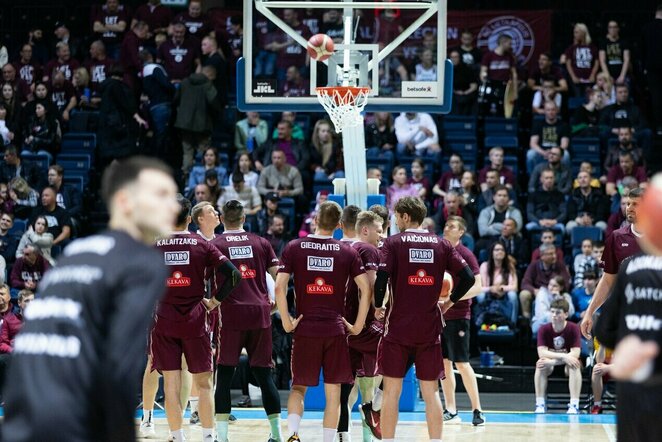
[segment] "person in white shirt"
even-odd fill
[[[399,155],[406,154],[414,154],[418,156],[433,155],[441,152],[437,127],[431,116],[427,113],[420,113],[409,112],[401,113],[395,120],[394,124],[396,137],[398,142],[397,147],[397,152]]]

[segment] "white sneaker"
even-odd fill
[[[579,410],[577,405],[568,404],[567,414],[573,414],[571,415],[579,414]]]
[[[142,438],[156,438],[155,426],[153,422],[151,421],[147,421],[149,422],[141,422],[139,430],[139,433]]]
[[[542,414],[546,413],[546,406],[543,404],[537,404],[534,412],[536,414]]]

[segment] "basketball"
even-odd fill
[[[313,60],[322,61],[326,60],[333,54],[334,50],[334,42],[328,35],[324,34],[315,34],[308,40],[307,51],[310,56]]]
[[[443,277],[442,286],[439,297],[440,300],[445,300],[450,294],[453,288],[453,280],[451,275],[447,272],[445,272]]]
[[[654,254],[662,254],[662,231],[659,227],[662,223],[662,174],[656,174],[651,180],[650,184],[644,193],[637,209],[637,224],[644,238],[641,245],[648,249],[653,248],[647,251]]]

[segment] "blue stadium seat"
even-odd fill
[[[488,149],[492,147],[499,146],[505,149],[518,149],[519,145],[518,139],[516,135],[486,135],[485,140],[485,148]]]
[[[476,136],[477,128],[477,118],[473,116],[447,115],[443,117],[441,126],[445,135],[454,134],[463,135],[467,134]]]
[[[295,226],[295,203],[294,199],[290,198],[281,198],[281,199],[278,205],[279,209],[288,217],[289,229],[290,232],[294,232]]]
[[[98,122],[99,116],[99,111],[72,111],[70,115],[69,126],[69,131],[74,132],[91,132],[96,130]]]
[[[93,154],[96,147],[96,133],[68,133],[63,135],[62,144],[62,153],[86,153]]]
[[[66,172],[73,171],[83,171],[88,172],[92,165],[92,158],[90,154],[82,154],[62,154],[58,155],[56,160],[57,164],[61,166]]]
[[[461,156],[465,162],[468,159],[474,159],[474,162],[477,154],[478,146],[476,141],[468,141],[462,142],[453,140],[455,141],[445,143],[442,149],[444,152],[444,157],[449,157],[451,153],[455,153]]]
[[[600,158],[600,139],[596,137],[597,138],[589,137],[585,138],[581,137],[576,137],[571,139],[572,157],[573,159],[578,158],[585,159]]]
[[[518,131],[518,125],[516,119],[511,119],[496,117],[485,117],[485,124],[484,128],[486,136],[513,136],[517,137]]]
[[[589,227],[579,226],[571,229],[571,243],[572,247],[580,247],[583,240],[588,239],[595,240],[593,241],[601,240],[603,232],[600,228],[596,227]]]
[[[23,235],[27,228],[27,221],[25,220],[16,218],[14,221],[12,228],[10,229],[8,233],[12,235],[21,236]]]
[[[584,97],[570,97],[568,100],[568,110],[572,112],[582,106],[586,100]]]
[[[322,190],[327,190],[331,192],[329,193],[333,193],[334,187],[331,181],[332,180],[314,180],[313,187],[313,195],[317,195],[318,192]]]
[[[67,184],[77,188],[82,194],[84,190],[85,182],[84,177],[79,175],[77,176],[69,176],[65,175],[63,179],[64,184]]]
[[[51,160],[47,155],[32,153],[26,154],[21,154],[21,159],[37,164],[40,169],[47,171],[51,164]]]
[[[376,168],[381,170],[383,177],[387,178],[391,176],[392,161],[386,158],[372,157],[368,155],[366,158],[366,165],[368,169],[372,168]]]

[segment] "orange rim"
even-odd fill
[[[326,87],[317,87],[316,91],[318,95],[333,96],[336,104],[342,104],[339,102],[339,98],[345,97],[348,92],[352,97],[352,103],[359,94],[364,93],[366,94],[370,92],[370,87],[339,86],[328,86]],[[333,94],[337,91],[338,95]]]

